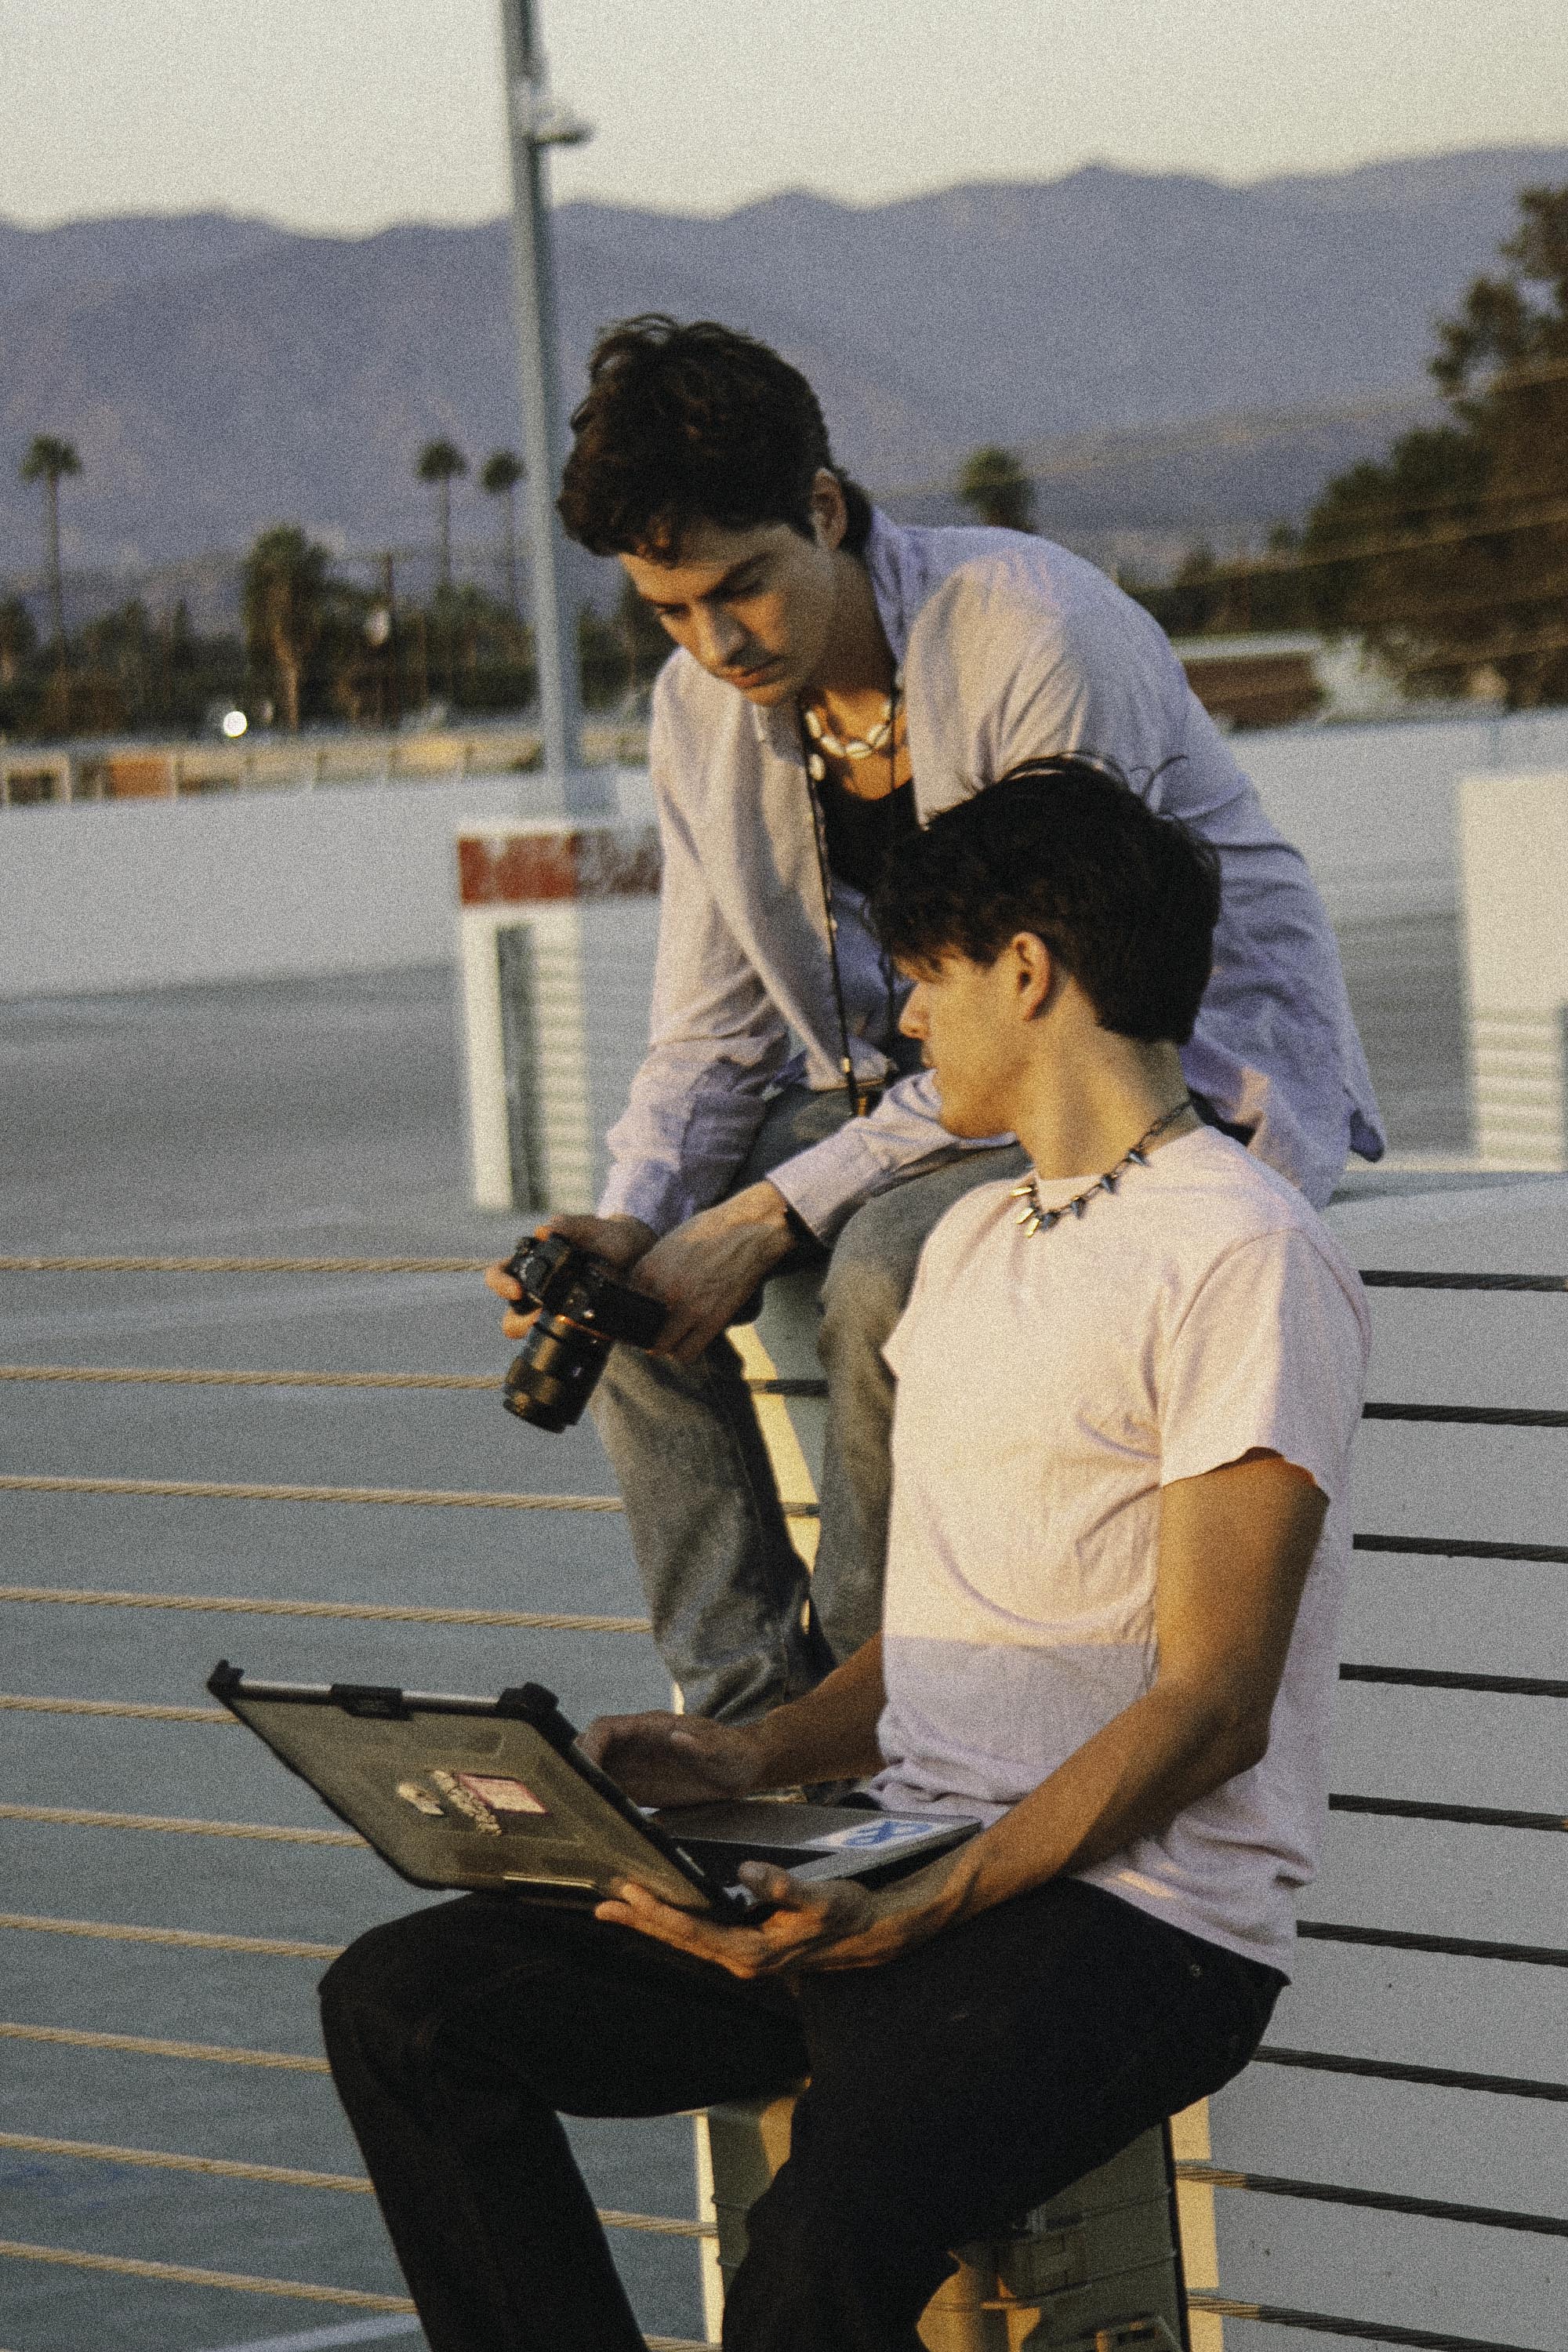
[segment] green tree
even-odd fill
[[[1500,676],[1513,708],[1568,699],[1568,640],[1563,601],[1568,586],[1568,520],[1562,509],[1568,487],[1568,188],[1531,187],[1520,193],[1518,228],[1500,249],[1505,270],[1473,281],[1456,316],[1440,323],[1431,371],[1449,409],[1449,421],[1403,435],[1383,461],[1360,464],[1331,482],[1313,509],[1301,542],[1306,584],[1319,625],[1360,631],[1413,687],[1450,693]]]
[[[521,460],[513,451],[497,450],[485,462],[479,476],[480,489],[500,501],[502,517],[501,565],[507,607],[515,616],[519,612],[516,514],[516,490],[526,471]]]
[[[20,477],[24,482],[38,481],[42,485],[45,536],[45,559],[55,641],[64,657],[66,639],[59,528],[59,484],[62,478],[79,476],[82,469],[79,452],[70,441],[47,433],[35,436],[21,463]]]
[[[247,648],[252,664],[274,677],[285,726],[297,732],[300,725],[305,671],[329,622],[328,551],[293,526],[279,526],[260,533],[247,557],[243,577],[243,613]]]
[[[955,486],[957,497],[984,525],[1023,531],[1033,530],[1034,487],[1015,454],[1005,448],[987,445],[973,451],[960,470]]]
[[[436,502],[437,556],[437,592],[449,591],[452,583],[451,553],[451,487],[454,478],[466,476],[469,469],[466,456],[448,439],[440,436],[426,444],[416,461],[416,478],[434,488]]]
[[[20,597],[13,596],[0,601],[0,687],[13,687],[17,681],[24,665],[37,649],[37,631],[26,604]]]

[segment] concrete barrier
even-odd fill
[[[592,1210],[605,1172],[604,1135],[622,1108],[647,1042],[658,919],[660,858],[657,827],[650,823],[594,825],[556,817],[464,829],[457,842],[467,1085],[474,1198],[482,1208]]]
[[[1568,1165],[1568,929],[1563,912],[1563,884],[1568,873],[1568,773],[1468,777],[1460,791],[1461,857],[1469,998],[1469,1048],[1477,1152],[1485,1165],[1558,1171]]]
[[[0,812],[0,996],[87,993],[270,976],[318,974],[454,963],[457,954],[453,836],[462,822],[542,816],[559,804],[559,792],[547,777],[507,775],[136,803],[12,807]],[[647,782],[639,772],[603,771],[607,807],[646,808]]]

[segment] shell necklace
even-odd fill
[[[896,672],[892,688],[884,699],[882,715],[864,736],[837,736],[815,707],[803,706],[802,719],[810,742],[807,756],[807,772],[816,783],[826,780],[826,759],[859,761],[888,750],[892,743],[896,722],[896,712],[902,684],[902,672]]]
[[[1147,1166],[1146,1148],[1186,1110],[1194,1108],[1190,1095],[1184,1097],[1156,1119],[1113,1166],[1058,1208],[1046,1208],[1039,1196],[1037,1177],[1034,1172],[1011,1188],[1011,1196],[1026,1202],[1014,1220],[1029,1238],[1041,1230],[1047,1232],[1067,1214],[1081,1217],[1087,1202],[1097,1192],[1113,1193],[1118,1181],[1131,1166]]]

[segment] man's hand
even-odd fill
[[[691,1364],[735,1318],[794,1244],[784,1196],[765,1179],[689,1219],[658,1241],[638,1260],[635,1286],[665,1301],[670,1312],[655,1350]]]
[[[581,1735],[578,1746],[635,1801],[644,1805],[679,1805],[726,1801],[752,1794],[761,1783],[763,1749],[756,1727],[730,1727],[702,1717],[651,1712],[638,1715],[596,1718]]]
[[[604,1218],[577,1214],[563,1214],[546,1218],[535,1229],[535,1238],[554,1234],[597,1256],[622,1273],[628,1273],[655,1242],[652,1230],[637,1219],[625,1215]],[[501,1328],[506,1339],[520,1339],[527,1335],[537,1310],[520,1315],[513,1305],[522,1297],[521,1285],[505,1269],[505,1261],[498,1261],[486,1270],[484,1280],[493,1293],[508,1304]]]
[[[631,1881],[621,1882],[614,1896],[595,1906],[595,1917],[641,1933],[747,1980],[792,1973],[878,1966],[934,1936],[962,1911],[968,1884],[960,1853],[889,1887],[872,1891],[849,1879],[821,1885],[802,1884],[773,1865],[743,1863],[738,1875],[760,1899],[774,1907],[755,1926],[728,1926],[672,1907]]]

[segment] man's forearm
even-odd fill
[[[883,1761],[875,1735],[885,1702],[879,1634],[867,1643],[811,1693],[777,1709],[751,1728],[757,1759],[756,1790],[783,1788],[842,1778],[858,1778],[880,1769]]]
[[[1158,1685],[1101,1728],[1041,1784],[958,1852],[888,1890],[882,1900],[889,1906],[931,1901],[942,1911],[942,1926],[993,1906],[1062,1874],[1089,1868],[1118,1853],[1138,1837],[1161,1831],[1181,1811],[1258,1760],[1268,1728],[1193,1689]]]

